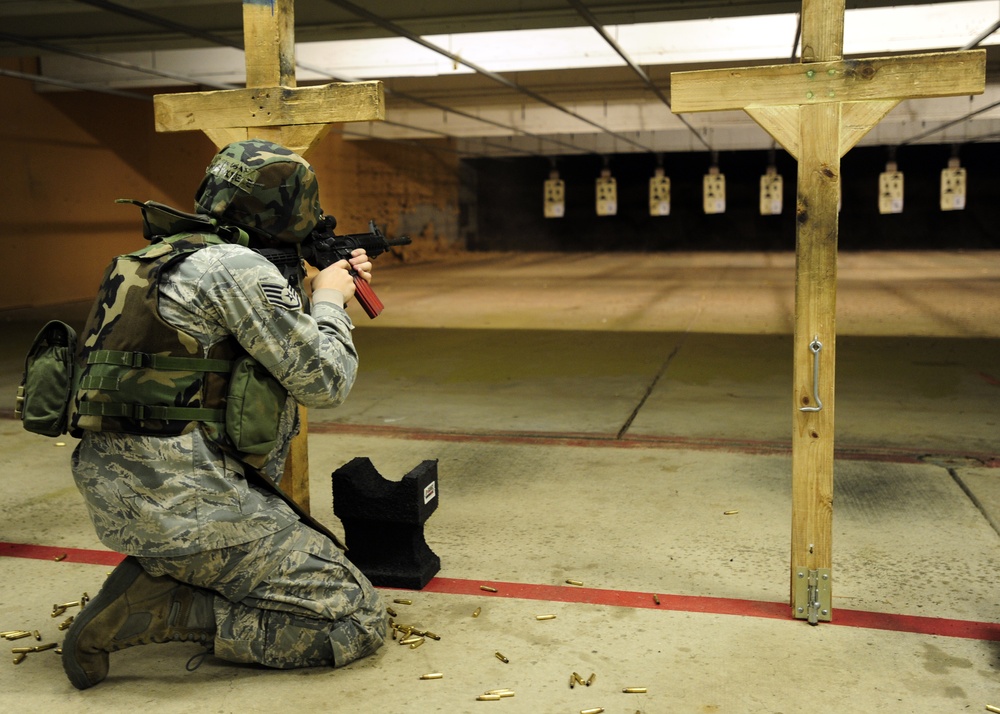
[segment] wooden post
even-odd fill
[[[832,528],[836,328],[835,322],[840,158],[903,98],[981,94],[985,85],[985,50],[843,61],[844,0],[804,0],[802,7],[802,63],[786,65],[673,73],[671,77],[672,110],[676,113],[743,109],[798,161],[796,221],[796,272],[793,370],[791,601],[794,616],[815,623],[832,620]]]
[[[385,116],[384,96],[382,82],[335,83],[305,88],[296,88],[294,48],[294,0],[243,0],[246,89],[155,95],[154,101],[156,131],[202,130],[219,149],[233,142],[256,138],[271,141],[304,155],[328,132],[330,123],[383,120]],[[286,462],[282,489],[309,513],[307,430],[306,409],[300,408],[301,428]]]

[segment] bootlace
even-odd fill
[[[190,657],[185,666],[186,671],[192,672],[198,669],[204,661],[207,655],[212,653],[213,649],[209,647],[202,651]]]

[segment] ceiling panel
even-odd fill
[[[343,127],[349,137],[399,141],[448,136],[459,150],[472,154],[543,154],[589,152],[711,150],[723,151],[774,146],[769,137],[740,112],[675,117],[663,101],[672,71],[712,66],[784,62],[792,59],[799,2],[712,0],[582,0],[586,10],[633,51],[656,92],[624,63],[570,0],[358,0],[359,12],[341,0],[297,0],[295,6],[300,85],[336,79],[382,78],[387,88],[387,123]],[[0,0],[0,56],[39,56],[41,72],[59,80],[121,90],[170,91],[240,85],[242,76],[242,5],[234,0],[117,0]],[[989,42],[988,91],[981,97],[901,103],[863,143],[900,143],[935,124],[957,123],[924,142],[956,143],[1000,133],[1000,109],[983,109],[1000,100],[996,82],[1000,74],[994,35]],[[924,5],[947,15],[967,3],[895,2],[847,2],[848,10],[887,8],[878,38],[863,49],[878,54],[893,53],[905,9]],[[346,61],[348,44],[333,44],[376,38],[389,47],[411,44],[402,67],[383,66],[361,59]],[[505,84],[401,38],[393,39],[398,29],[432,39],[465,61],[488,47],[487,39],[499,38],[503,44],[477,62],[505,80]],[[710,27],[707,40],[686,40],[697,49],[715,43],[731,57],[680,55],[688,28]],[[662,49],[627,38],[664,21]],[[755,28],[724,35],[722,17],[761,17]],[[985,19],[957,29],[941,49],[950,49],[966,35],[971,39],[990,24]],[[538,31],[552,28],[581,28],[561,46]],[[773,34],[778,47],[769,58],[746,48]],[[128,65],[162,70],[155,76],[122,68]],[[543,54],[550,58],[548,69],[532,69]],[[95,57],[112,58],[118,66],[95,61]],[[414,76],[418,64],[430,76]],[[53,86],[38,84],[39,91],[54,91]],[[996,16],[997,2],[988,5]]]

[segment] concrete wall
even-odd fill
[[[0,282],[0,310],[56,304],[92,299],[105,266],[113,256],[143,246],[138,209],[113,203],[116,198],[151,199],[191,211],[194,191],[216,148],[199,132],[155,134],[152,102],[92,93],[36,90],[31,82],[0,76],[0,128],[5,158],[2,182],[3,212],[0,216],[0,241],[5,279]],[[451,152],[417,149],[403,145],[346,141],[333,130],[308,156],[321,180],[321,199],[324,209],[338,218],[340,232],[363,232],[372,218],[392,236],[408,233],[417,241],[407,259],[457,246],[458,189],[457,160]],[[33,72],[33,61],[0,57],[0,67],[28,73]]]

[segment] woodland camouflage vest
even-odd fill
[[[220,443],[225,440],[226,394],[234,359],[245,353],[232,337],[205,351],[193,336],[166,323],[158,314],[159,277],[172,263],[205,246],[227,242],[215,234],[183,233],[163,238],[136,252],[117,257],[105,273],[99,294],[83,331],[77,363],[81,373],[72,427],[79,430],[121,432],[135,434],[174,435],[188,432],[200,424],[208,437]]]

